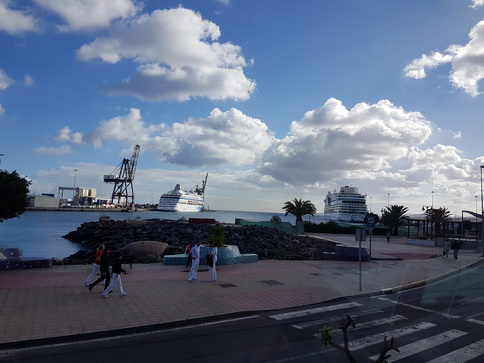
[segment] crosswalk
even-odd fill
[[[319,329],[326,325],[336,327],[332,332],[333,341],[342,343],[342,329],[335,329],[341,325],[341,320],[347,313],[358,321],[356,327],[349,330],[350,334],[360,331],[370,331],[368,335],[364,337],[349,339],[349,348],[355,355],[361,350],[377,352],[385,338],[393,337],[400,352],[392,351],[388,362],[424,361],[419,357],[426,356],[425,361],[433,363],[463,363],[471,361],[484,361],[484,342],[483,335],[476,335],[473,328],[466,329],[462,328],[466,324],[459,324],[459,327],[453,327],[446,324],[441,327],[440,321],[422,321],[412,322],[405,316],[397,314],[387,318],[374,319],[374,317],[382,314],[384,310],[376,309],[361,310],[361,304],[354,302],[350,302],[280,314],[269,316],[273,319],[280,321],[303,317],[307,318],[317,314],[324,314],[326,318],[321,318],[292,324],[291,326],[296,329],[310,331],[313,337],[320,337]],[[467,318],[453,315],[444,315],[448,318],[455,319],[477,325],[484,325],[484,312]],[[276,362],[286,362],[306,360],[312,356],[324,355],[325,349],[320,352],[307,353],[303,356],[287,357],[282,361]],[[387,298],[375,297],[393,304],[400,304]],[[379,354],[365,357],[370,361],[377,359]],[[416,306],[402,304],[406,307],[424,310]],[[399,341],[405,341],[405,344],[398,344],[398,338],[404,338]],[[430,315],[436,317],[439,313]],[[375,345],[374,349],[367,349]]]

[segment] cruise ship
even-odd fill
[[[339,192],[334,191],[332,194],[330,191],[324,199],[325,206],[324,213],[325,218],[336,221],[355,222],[364,222],[366,216],[368,212],[365,195],[359,194],[357,187],[345,186],[340,188]]]
[[[188,191],[181,189],[180,184],[176,184],[174,189],[161,195],[157,209],[158,211],[177,212],[201,212],[204,208],[204,203],[205,189],[208,176],[208,172],[201,184],[201,188],[198,184]]]

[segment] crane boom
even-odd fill
[[[136,170],[137,162],[139,155],[140,147],[139,145],[135,145],[131,159],[124,158],[115,170],[110,175],[104,175],[104,183],[114,183],[114,186],[111,198],[113,204],[117,198],[117,204],[132,209],[134,205],[134,190],[133,183]]]

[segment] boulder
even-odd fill
[[[147,255],[151,255],[159,257],[163,254],[168,245],[167,243],[155,241],[137,241],[128,244],[119,251],[124,254],[133,256],[137,259],[141,259],[146,257]]]

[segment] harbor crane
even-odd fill
[[[117,204],[124,206],[129,209],[133,209],[134,205],[134,192],[133,183],[140,149],[140,145],[135,145],[131,159],[124,158],[112,173],[108,175],[104,175],[104,183],[114,183],[114,186],[111,198],[111,202],[114,203],[117,199]]]

